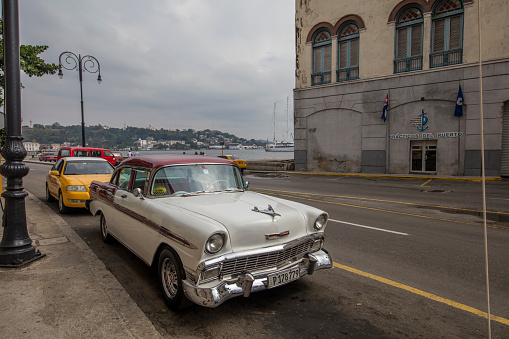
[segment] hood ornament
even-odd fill
[[[256,207],[256,206],[251,210],[253,211],[266,214],[272,216],[274,218],[276,216],[281,216],[281,215],[275,212],[271,205],[268,205],[268,208],[264,210],[261,210]]]

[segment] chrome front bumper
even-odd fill
[[[254,275],[249,272],[247,272],[240,277],[233,280],[223,281],[212,287],[203,287],[197,286],[186,280],[183,281],[184,290],[188,298],[196,304],[213,308],[218,306],[227,300],[242,295],[247,298],[253,292],[261,291],[267,289],[267,274],[258,275]],[[332,268],[332,259],[326,250],[322,250],[309,254],[300,261],[280,269],[281,271],[299,266],[300,270],[300,277],[307,274],[311,275],[316,270]]]

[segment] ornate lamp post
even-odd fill
[[[0,267],[19,267],[44,256],[33,245],[28,233],[26,220],[25,197],[29,194],[24,190],[22,178],[28,174],[29,169],[23,161],[27,154],[22,142],[21,123],[21,103],[19,25],[18,0],[2,0],[3,11],[4,65],[5,87],[6,141],[1,153],[6,160],[4,164],[0,166],[0,173],[7,178],[6,191],[1,194],[5,201],[2,224],[3,228],[3,235],[0,245]]]
[[[77,69],[79,73],[80,90],[81,98],[81,108],[82,130],[82,146],[86,147],[85,131],[84,112],[82,83],[83,71],[86,71],[90,73],[98,73],[97,83],[98,81],[99,85],[102,81],[100,71],[100,66],[99,62],[94,56],[88,55],[81,57],[81,55],[75,56],[77,55],[73,53],[67,51],[60,54],[59,59],[59,66],[60,66],[68,70],[72,70]],[[61,80],[63,76],[62,68],[60,68],[58,75]],[[64,62],[62,65],[62,56]]]

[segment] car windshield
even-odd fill
[[[244,186],[240,172],[236,166],[232,166],[228,164],[195,164],[191,165],[184,165],[165,167],[158,170],[154,177],[151,187],[151,194],[156,196],[165,195],[182,195],[194,193],[203,193],[223,191],[232,191],[243,190]]]
[[[94,161],[81,161],[79,162],[67,162],[64,171],[64,175],[83,175],[104,174],[113,174],[113,167],[106,161],[102,162]]]

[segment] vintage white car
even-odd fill
[[[249,191],[239,168],[234,162],[221,158],[193,155],[152,155],[128,158],[114,172],[109,183],[92,182],[90,189],[92,199],[88,205],[93,215],[100,215],[100,230],[104,241],[108,243],[115,238],[149,265],[157,267],[158,278],[166,304],[174,310],[187,306],[190,300],[200,305],[214,307],[233,297],[241,295],[248,297],[250,293],[283,285],[318,270],[332,267],[332,261],[327,251],[323,249],[325,228],[328,220],[328,213],[306,205]]]

